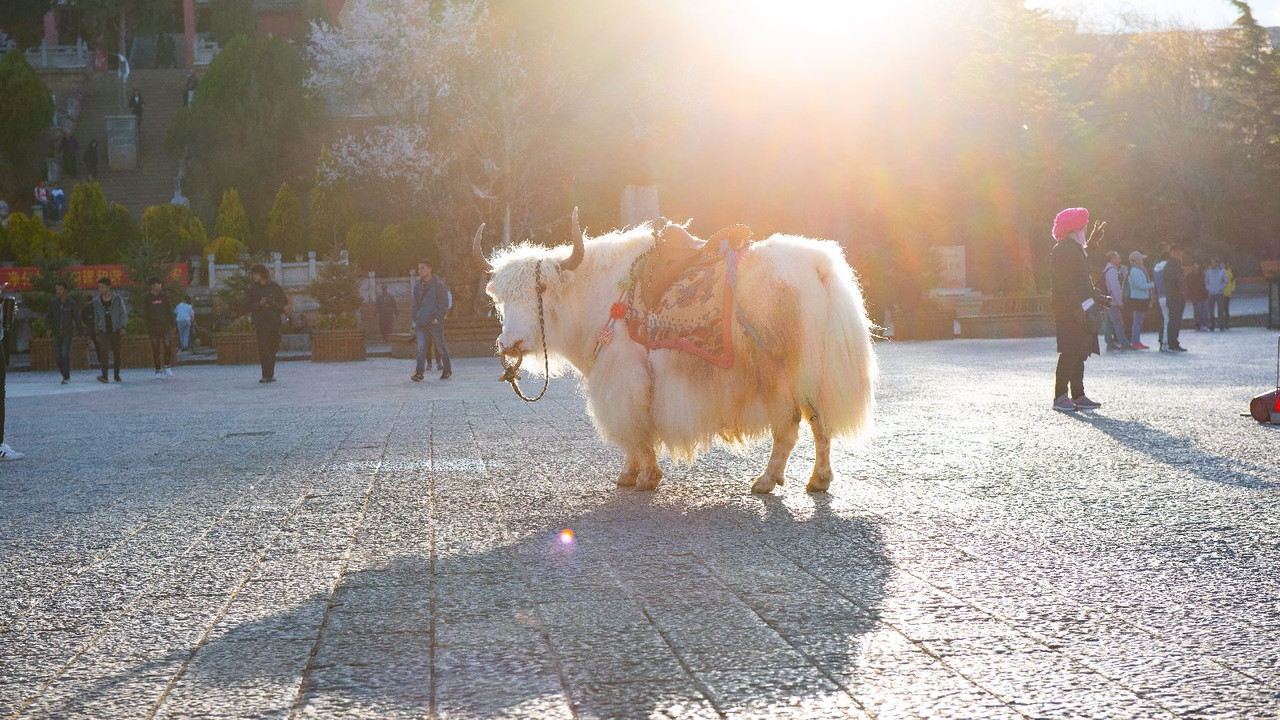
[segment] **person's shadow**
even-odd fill
[[[1196,447],[1191,438],[1176,436],[1144,422],[1118,419],[1084,413],[1072,413],[1071,416],[1092,426],[1126,447],[1144,454],[1161,463],[1185,468],[1203,480],[1215,483],[1268,490],[1280,488],[1274,477],[1274,471],[1240,458],[1214,455]]]
[[[622,493],[570,521],[571,540],[560,523],[522,534],[524,540],[483,551],[402,552],[346,573],[336,587],[242,621],[235,602],[202,643],[99,682],[74,699],[80,704],[146,676],[182,668],[163,708],[186,713],[192,693],[226,697],[230,714],[328,716],[351,712],[414,717],[561,716],[571,702],[574,714],[585,717],[714,716],[732,710],[766,711],[776,703],[825,703],[841,695],[837,679],[854,671],[864,638],[874,626],[890,569],[878,526],[825,495],[735,497],[718,504],[690,508],[652,494]]]

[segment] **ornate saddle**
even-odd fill
[[[648,259],[639,278],[641,286],[639,298],[647,308],[656,308],[664,295],[683,274],[693,266],[714,261],[726,252],[721,247],[723,241],[727,241],[727,250],[739,251],[749,243],[752,233],[747,226],[739,224],[723,228],[704,241],[688,233],[683,225],[668,223],[658,234],[658,242]]]
[[[734,306],[733,282],[737,253],[748,245],[751,233],[747,226],[737,225],[720,230],[705,242],[691,235],[681,225],[668,225],[659,232],[659,240],[652,251],[633,267],[633,299],[626,316],[626,325],[632,339],[648,348],[678,349],[692,353],[721,367],[731,367],[733,362],[732,325]]]

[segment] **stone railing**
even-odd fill
[[[281,253],[272,253],[271,261],[266,264],[273,280],[283,288],[298,288],[308,286],[317,276],[318,263],[315,251],[309,251],[307,260],[299,262],[283,262]],[[225,285],[227,278],[241,273],[244,269],[238,264],[217,264],[213,255],[209,255],[207,259],[208,263],[208,288],[215,288]],[[343,250],[339,262],[349,264],[347,251]]]
[[[86,69],[90,66],[92,55],[86,44],[82,40],[72,45],[62,45],[50,46],[42,42],[39,48],[32,48],[25,51],[25,56],[29,64],[36,68],[79,69]]]

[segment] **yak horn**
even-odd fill
[[[486,271],[493,268],[484,255],[481,246],[481,240],[486,223],[481,223],[473,238],[473,253],[476,259],[479,263]]]
[[[561,266],[561,270],[574,270],[582,261],[585,253],[582,233],[580,227],[578,215],[578,209],[576,206],[572,213],[572,236],[573,249],[570,256]]]

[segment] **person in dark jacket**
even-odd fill
[[[90,300],[90,306],[93,311],[93,326],[96,349],[101,371],[98,382],[108,383],[108,360],[111,355],[114,359],[114,382],[122,382],[121,370],[122,366],[121,349],[123,336],[126,329],[128,317],[127,309],[121,296],[113,293],[111,280],[107,277],[100,277],[98,283],[99,293]]]
[[[439,379],[444,380],[451,376],[451,360],[444,341],[444,317],[449,308],[449,292],[443,281],[438,277],[433,275],[433,267],[429,261],[424,260],[418,263],[419,282],[413,284],[412,301],[412,317],[417,343],[416,368],[411,380],[418,382],[423,380],[429,339],[434,345],[434,350],[440,354],[443,371]]]
[[[91,139],[84,153],[84,157],[89,181],[96,182],[98,173],[99,164],[98,145],[96,139]]]
[[[389,294],[387,285],[383,285],[376,299],[375,305],[381,337],[385,343],[392,329],[397,310],[394,298]]]
[[[274,373],[276,357],[280,341],[280,317],[288,301],[283,291],[277,283],[269,280],[267,268],[261,264],[255,264],[251,269],[251,281],[246,294],[246,309],[252,320],[257,338],[262,376],[259,383],[268,383],[275,382]]]
[[[150,341],[156,380],[174,376],[172,368],[174,353],[173,343],[174,315],[172,304],[164,293],[162,281],[154,277],[149,280],[149,295],[145,298],[144,317]]]
[[[70,380],[71,360],[70,355],[72,342],[80,325],[80,311],[75,301],[69,294],[69,284],[65,281],[60,280],[55,283],[55,297],[50,301],[45,314],[46,331],[53,340],[53,347],[55,359],[62,376],[61,384],[68,384]]]
[[[1187,352],[1178,341],[1187,299],[1187,286],[1183,265],[1184,249],[1179,245],[1172,245],[1169,252],[1170,256],[1163,269],[1163,275],[1168,313],[1166,345],[1169,352]]]
[[[1052,286],[1051,302],[1055,321],[1057,349],[1060,354],[1056,369],[1054,410],[1066,412],[1097,408],[1102,405],[1086,397],[1083,383],[1084,363],[1090,355],[1099,353],[1098,335],[1087,314],[1096,305],[1109,306],[1109,298],[1098,290],[1090,279],[1086,257],[1086,248],[1092,238],[1086,238],[1085,231],[1089,217],[1086,208],[1068,208],[1055,216],[1052,233],[1056,244],[1051,252]],[[1092,235],[1100,240],[1103,225],[1096,225]]]
[[[16,311],[17,297],[9,293],[9,282],[2,282],[0,286],[0,330],[0,461],[14,461],[23,459],[26,454],[13,450],[4,439],[5,423],[5,400],[6,370],[9,360],[7,348],[8,344],[5,339],[6,334],[12,332],[13,322]]]

